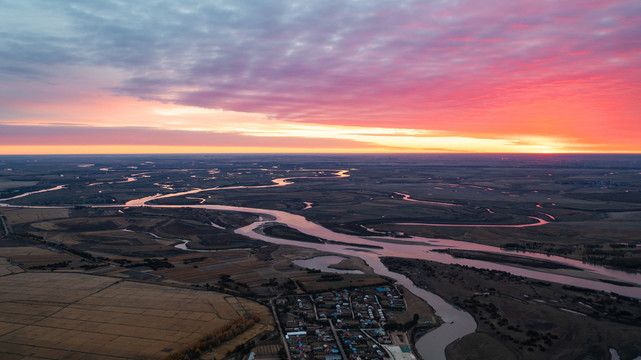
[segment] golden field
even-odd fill
[[[56,272],[52,273],[20,273],[0,277],[0,298],[4,300],[0,312],[0,359],[160,359],[191,344],[209,332],[247,313],[257,313],[265,320],[254,327],[252,333],[271,328],[268,309],[252,301],[223,294],[129,281],[108,277]]]

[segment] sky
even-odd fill
[[[578,153],[641,153],[641,1],[637,0],[473,0],[398,0],[202,1],[198,0],[102,1],[0,0],[0,154],[192,153],[401,153],[405,152]]]

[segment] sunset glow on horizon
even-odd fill
[[[437,152],[542,153],[641,153],[641,2],[619,0],[607,2],[577,1],[433,1],[327,2],[272,1],[264,3],[211,1],[99,2],[0,1],[4,9],[0,19],[0,154],[199,153],[425,153]]]

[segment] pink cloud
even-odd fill
[[[194,10],[181,2],[165,0],[154,6],[139,4],[48,4],[44,10],[66,25],[46,33],[37,33],[37,24],[17,24],[9,30],[10,38],[0,49],[4,62],[0,99],[2,120],[39,118],[44,121],[54,106],[70,111],[70,116],[79,115],[79,106],[71,103],[73,95],[105,89],[122,96],[176,104],[261,114],[273,119],[307,123],[408,128],[445,131],[449,133],[493,137],[515,134],[552,135],[588,142],[612,144],[621,141],[635,148],[631,138],[641,138],[639,126],[641,74],[641,3],[632,0],[600,1],[440,1],[314,2],[300,6],[295,2],[237,3],[224,7],[206,3]],[[115,77],[81,77],[72,75],[84,68],[114,71]],[[83,112],[97,106],[89,102]],[[65,77],[76,79],[66,84]]]
[[[188,131],[166,130],[138,127],[97,128],[93,127],[67,126],[14,126],[0,125],[0,142],[3,146],[18,145],[143,145],[170,146],[214,146],[223,147],[249,145],[253,147],[272,147],[277,148],[286,147],[303,149],[308,148],[367,148],[367,146],[353,141],[336,139],[306,139],[291,137],[259,137],[228,133],[219,133]]]

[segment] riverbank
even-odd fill
[[[609,348],[615,348],[622,358],[633,358],[641,354],[641,346],[638,342],[641,332],[638,320],[641,316],[638,300],[601,292],[524,278],[497,271],[475,269],[456,265],[447,265],[429,261],[386,257],[381,260],[392,271],[408,276],[418,286],[433,292],[473,315],[478,325],[475,332],[460,339],[447,347],[446,356],[452,359],[486,359],[490,358],[513,359],[547,359],[551,358],[574,359],[589,356],[596,358],[609,358]]]
[[[524,256],[500,254],[480,251],[472,251],[449,249],[445,249],[441,250],[437,249],[432,251],[446,253],[456,258],[461,258],[479,260],[511,264],[531,268],[539,268],[551,270],[560,269],[566,269],[581,270],[579,268],[551,261],[542,260],[529,258]]]

